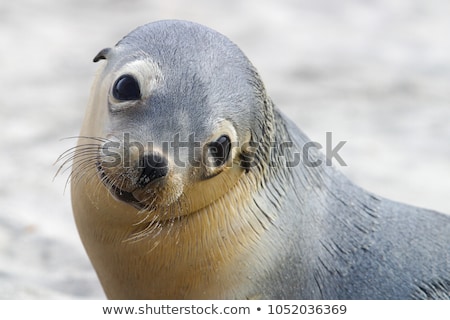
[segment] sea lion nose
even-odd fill
[[[139,187],[144,187],[153,181],[159,178],[166,176],[168,172],[168,160],[163,156],[158,153],[150,153],[142,156],[141,162],[143,169],[142,173],[138,180]]]

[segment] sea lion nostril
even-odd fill
[[[144,187],[151,182],[159,178],[166,176],[168,172],[168,162],[166,158],[157,153],[152,153],[144,156],[141,160],[141,165],[143,169],[142,173],[138,180],[138,184],[142,187]]]

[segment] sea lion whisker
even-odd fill
[[[97,153],[91,152],[93,153],[87,153],[87,152],[82,155],[78,154],[77,154],[72,157],[65,160],[62,163],[58,169],[55,175],[63,174],[72,167],[67,165],[71,163],[73,167],[73,165],[77,166],[81,163],[83,163],[87,161],[97,161],[98,157]],[[92,156],[91,158],[87,158],[87,156]]]
[[[79,170],[75,170],[69,175],[68,179],[73,186],[76,186],[83,181],[87,182],[90,181],[96,177],[97,177],[97,175],[95,171],[92,172],[87,170],[83,170],[83,167],[78,167]],[[86,167],[89,168],[88,164],[86,164]],[[91,173],[87,174],[86,171]]]
[[[88,153],[80,154],[79,154],[75,151],[71,151],[70,153],[66,153],[63,157],[62,155],[57,159],[53,165],[54,165],[59,162],[62,162],[59,166],[53,178],[54,180],[58,175],[66,173],[65,172],[71,167],[67,165],[74,161],[77,157],[81,157],[83,155],[89,155]],[[95,152],[91,153],[94,154],[94,153]],[[67,168],[64,167],[68,166],[67,167]]]
[[[76,169],[72,169],[72,170],[69,174],[66,180],[64,190],[65,191],[69,183],[70,183],[72,182],[75,186],[81,177],[86,175],[85,171],[87,171],[86,169],[92,166],[91,165],[90,161],[85,160],[86,163],[79,163]],[[58,172],[61,174],[65,173],[70,168],[65,168],[61,173],[60,169]]]
[[[95,149],[98,149],[99,146],[101,146],[101,144],[82,144],[75,146],[71,147],[63,152],[57,159],[55,162],[56,163],[60,161],[61,159],[65,158],[68,154],[72,154],[86,147],[95,147]]]
[[[86,136],[81,135],[79,136],[73,136],[62,138],[61,137],[60,141],[74,139],[81,139],[92,140],[104,143],[105,142],[113,141],[109,139],[104,137]]]

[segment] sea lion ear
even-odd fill
[[[104,48],[94,57],[93,62],[95,63],[99,61],[100,60],[105,59],[106,61],[107,57],[107,56],[111,50],[111,48]]]

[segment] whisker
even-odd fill
[[[76,153],[80,152],[80,150],[89,149],[94,149],[96,150],[101,148],[101,145],[99,144],[81,144],[83,145],[78,145],[70,148],[65,151],[55,160],[54,165],[59,162],[71,156]]]
[[[84,175],[86,174],[87,169],[89,169],[95,166],[97,162],[97,157],[92,157],[94,158],[83,159],[77,160],[77,161],[73,163],[73,168],[74,168],[71,173],[71,175],[75,174],[75,177],[80,178]]]
[[[100,149],[101,151],[101,144],[81,144],[83,145],[78,145],[70,148],[63,152],[56,160],[53,165],[56,165],[57,163],[61,163],[55,175],[55,177],[62,172],[62,168],[72,161],[78,157],[84,157],[82,156],[97,154]]]
[[[100,137],[78,136],[70,137],[63,138],[60,140],[77,139],[84,138],[84,139],[96,141],[101,143],[85,143],[71,147],[63,152],[56,160],[53,165],[60,164],[53,178],[53,180],[59,175],[65,174],[69,170],[72,168],[72,171],[70,172],[65,184],[64,191],[65,192],[70,182],[77,183],[85,175],[85,171],[91,166],[94,166],[98,159],[99,150],[101,150],[103,143],[111,140]],[[93,177],[89,177],[90,180]]]
[[[98,152],[92,150],[88,151],[86,150],[81,153],[73,154],[72,157],[65,159],[60,166],[55,174],[54,179],[57,175],[65,173],[68,170],[72,167],[67,165],[72,162],[72,166],[76,165],[77,167],[81,163],[86,160],[93,160],[97,161],[98,157]],[[89,159],[85,157],[90,156]],[[78,159],[78,158],[82,158],[83,159]]]
[[[103,143],[107,142],[111,142],[112,140],[105,138],[100,137],[80,136],[74,136],[72,137],[68,137],[60,139],[60,141],[64,140],[73,139],[82,139],[93,140],[101,143],[102,144],[94,143],[86,143],[78,145],[77,145],[66,150],[57,158],[54,164],[55,164],[60,161],[61,161],[61,159],[65,158],[67,154],[71,154],[73,152],[82,149],[80,148],[88,147],[92,146],[97,148],[101,146]]]
[[[85,136],[79,135],[81,136],[74,136],[62,138],[59,140],[62,141],[72,139],[84,139],[97,141],[102,142],[107,142],[112,141],[112,140],[105,138],[101,137],[89,136]]]

